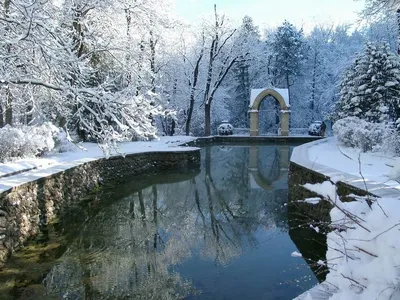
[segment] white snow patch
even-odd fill
[[[304,199],[304,202],[311,204],[318,204],[321,200],[321,198],[319,197],[310,197],[312,198],[308,198]]]
[[[319,227],[315,226],[314,227],[311,223],[310,225],[310,229],[311,228],[318,233],[320,232],[320,231]]]
[[[294,257],[302,257],[302,254],[296,251],[295,251],[291,253],[291,256]]]
[[[318,259],[317,264],[321,266],[325,266],[326,264],[324,261],[320,260],[319,261]]]
[[[335,200],[337,195],[336,192],[336,186],[329,181],[324,181],[326,182],[316,184],[312,184],[308,183],[304,185],[303,186],[307,189],[320,195],[326,198],[328,198],[332,200]]]
[[[0,193],[19,185],[28,182],[60,172],[84,163],[96,160],[104,157],[103,152],[96,143],[83,143],[73,152],[68,152],[50,155],[50,156],[31,159],[23,159],[9,163],[0,163]],[[149,152],[182,151],[198,149],[191,147],[182,147],[178,145],[195,140],[195,137],[181,136],[168,136],[157,139],[159,140],[121,143],[118,152],[114,152],[111,156],[122,156],[130,154]],[[11,175],[14,173],[21,173],[16,175]]]

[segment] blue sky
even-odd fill
[[[191,22],[211,14],[213,10],[213,3],[217,4],[218,11],[223,12],[231,19],[236,21],[241,20],[243,16],[248,15],[252,17],[256,24],[263,28],[274,27],[280,24],[286,19],[299,27],[303,27],[307,31],[317,23],[332,23],[336,24],[343,23],[355,23],[357,20],[357,13],[364,7],[364,0],[260,0],[176,0],[176,12],[182,19]]]

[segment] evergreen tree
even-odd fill
[[[399,106],[400,88],[400,62],[398,57],[391,53],[387,44],[379,45],[368,43],[364,51],[347,70],[342,80],[337,116],[341,118],[349,116],[355,116],[371,122],[396,121],[400,116]]]
[[[294,25],[293,25],[286,20],[281,26],[277,28],[276,32],[272,35],[270,47],[271,47],[272,57],[274,61],[273,66],[273,72],[278,80],[274,82],[276,84],[283,83],[289,90],[289,98],[290,96],[290,88],[293,84],[295,76],[299,75],[307,56],[307,47],[302,30],[297,30]]]

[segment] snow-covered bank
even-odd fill
[[[400,190],[400,183],[390,179],[390,176],[397,157],[390,157],[382,153],[377,152],[373,153],[369,152],[363,153],[360,150],[352,148],[348,148],[340,145],[335,138],[329,138],[315,144],[308,148],[308,153],[310,161],[330,167],[354,176],[360,176],[360,169],[363,176],[370,181],[374,181]]]
[[[398,237],[400,226],[400,183],[395,179],[399,176],[398,163],[400,158],[387,156],[383,153],[362,153],[354,149],[344,147],[338,144],[334,137],[300,146],[294,149],[291,161],[299,165],[327,176],[332,180],[319,184],[305,184],[304,188],[317,193],[332,203],[333,207],[330,213],[332,230],[327,236],[327,243],[328,249],[325,262],[329,269],[329,273],[324,283],[299,296],[297,300],[348,299],[400,299],[400,245]],[[370,192],[382,198],[370,199],[356,197],[354,202],[341,202],[336,191],[336,187],[332,182],[340,181]]]
[[[377,200],[369,199],[373,203],[368,203],[366,198],[361,197],[352,202],[342,202],[337,195],[335,185],[328,181],[321,184],[306,184],[305,188],[318,193],[333,204],[333,208],[330,213],[332,231],[327,234],[327,245],[328,249],[325,262],[329,269],[325,282],[296,299],[314,300],[323,299],[337,300],[350,299],[354,300],[369,299],[400,299],[400,241],[398,237],[400,226],[400,198],[381,198]]]
[[[340,181],[353,186],[357,188],[366,190],[380,197],[392,196],[396,194],[400,196],[400,183],[391,179],[395,163],[400,158],[390,157],[382,153],[370,153],[372,152],[362,153],[355,149],[344,147],[338,144],[335,138],[327,138],[325,139],[302,145],[294,149],[291,157],[291,161],[299,165]]]
[[[73,152],[68,152],[50,155],[38,158],[28,159],[23,159],[13,162],[0,164],[0,193],[5,191],[11,188],[30,181],[36,180],[41,177],[45,177],[87,162],[93,161],[97,159],[104,158],[104,154],[97,144],[91,143],[83,143]],[[123,143],[119,149],[119,153],[114,153],[113,155],[120,155],[160,151],[186,151],[194,148],[182,147],[178,146],[196,139],[194,137],[180,136],[162,137],[158,140],[151,141],[133,142]]]

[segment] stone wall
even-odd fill
[[[187,145],[192,146],[200,146],[228,144],[233,145],[248,145],[259,144],[263,145],[274,144],[283,144],[298,145],[310,142],[321,139],[321,137],[307,136],[238,136],[234,135],[228,136],[224,136],[215,136],[201,137],[191,142],[187,143]]]
[[[330,212],[333,207],[331,203],[325,200],[321,201],[317,204],[309,204],[298,200],[314,197],[319,197],[321,196],[303,187],[307,183],[321,183],[330,179],[325,175],[292,162],[290,162],[288,183],[289,187],[288,214],[289,234],[298,249],[306,259],[306,261],[320,282],[323,282],[329,269],[314,263],[320,260],[326,260],[327,245],[326,234],[331,230],[329,226],[331,223]],[[348,195],[352,194],[362,196],[369,194],[365,191],[341,182],[337,182],[337,192],[343,201],[353,201]],[[320,231],[318,233],[313,229],[309,227],[309,223],[318,227]]]
[[[128,155],[124,158],[120,156],[107,159],[101,159],[83,164],[67,170],[19,186],[0,194],[0,267],[4,264],[10,254],[21,246],[30,238],[36,235],[40,231],[40,226],[52,221],[63,211],[68,211],[68,207],[76,203],[86,195],[105,182],[111,182],[115,184],[123,183],[125,178],[132,176],[170,170],[179,171],[185,171],[200,167],[200,149],[175,152],[151,152]]]

